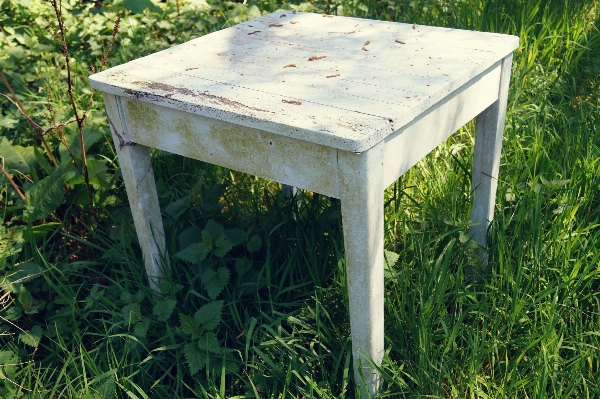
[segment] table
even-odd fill
[[[383,190],[470,119],[477,117],[473,172],[473,201],[471,219],[478,224],[469,230],[475,241],[485,248],[487,230],[493,215],[512,56],[520,40],[514,36],[287,11],[272,13],[90,76],[90,85],[102,92],[151,287],[158,291],[158,282],[166,272],[160,261],[166,257],[164,233],[152,169],[149,147],[205,161],[340,199],[345,247],[354,374],[364,394],[375,395],[380,384],[375,365],[380,365],[384,351]]]

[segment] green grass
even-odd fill
[[[468,124],[386,190],[385,249],[398,253],[399,261],[386,271],[384,383],[381,398],[600,398],[600,67],[599,3],[595,1],[553,0],[391,1],[288,3],[276,2],[212,3],[210,8],[194,12],[169,0],[163,13],[125,14],[109,64],[114,65],[238,22],[257,13],[291,8],[405,22],[517,34],[522,42],[514,58],[495,219],[490,233],[489,270],[479,284],[465,277],[480,263],[467,236],[474,125]],[[173,273],[164,298],[156,298],[148,288],[133,223],[99,96],[95,95],[85,134],[102,133],[89,148],[87,156],[102,162],[106,186],[94,185],[98,221],[90,213],[82,183],[72,183],[60,206],[36,223],[23,222],[24,205],[6,179],[1,181],[0,274],[2,305],[0,313],[0,397],[172,398],[330,398],[355,397],[351,358],[339,201],[302,191],[295,200],[283,201],[279,184],[161,152],[152,155]],[[48,4],[0,1],[0,67],[37,123],[44,122],[47,86],[58,121],[71,118],[60,54],[44,17],[53,18]],[[106,2],[100,13],[75,1],[65,19],[76,72],[84,77],[106,48],[120,2]],[[181,321],[205,305],[224,301],[220,322],[214,330],[222,351],[208,354],[199,372],[191,373],[185,347],[201,339],[185,332]],[[203,262],[189,263],[177,256],[211,220],[218,222],[234,240],[232,230],[242,231],[245,236],[221,257],[214,248]],[[42,147],[14,106],[0,99],[0,133],[15,146]],[[27,172],[10,171],[18,185],[26,192],[48,173],[41,159]],[[215,296],[203,273],[221,268],[230,274],[226,285]],[[21,284],[5,284],[17,266],[41,273]],[[83,107],[90,93],[84,78],[75,79],[77,99]],[[56,157],[65,152],[56,138],[48,138]],[[176,301],[171,313],[157,308],[171,301]]]

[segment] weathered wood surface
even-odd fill
[[[235,170],[306,189],[336,198],[339,198],[337,149],[321,145],[245,127],[205,117],[121,97],[123,114],[128,123],[128,139],[137,143]]]
[[[341,200],[348,279],[349,301],[355,380],[367,397],[376,395],[380,376],[370,364],[381,365],[384,347],[383,210],[383,189],[478,113],[473,180],[474,199],[472,219],[480,224],[469,231],[477,242],[485,246],[485,233],[493,215],[512,51],[517,47],[519,38],[512,36],[302,13],[276,12],[90,76],[91,86],[103,92],[130,201],[152,288],[157,290],[165,244],[148,147],[153,147],[318,192]]]
[[[384,142],[379,144],[360,154],[343,151],[339,152],[340,199],[341,205],[344,239],[352,346],[353,364],[355,383],[360,387],[364,397],[374,397],[380,385],[380,376],[376,369],[371,366],[371,362],[380,367],[383,358],[384,350],[384,229],[383,164]]]
[[[103,94],[104,103],[107,115],[110,121],[110,126],[123,177],[137,235],[143,252],[145,267],[151,288],[160,293],[160,281],[169,270],[168,257],[163,226],[149,150],[146,146],[134,143],[129,132],[129,127],[124,116],[122,103],[118,97],[108,94]]]
[[[395,181],[409,169],[476,115],[483,111],[498,98],[498,89],[500,82],[500,60],[486,71],[476,77],[420,115],[414,120],[385,139],[384,162],[384,186],[387,187]]]
[[[518,38],[513,36],[448,29],[341,17],[328,17],[307,13],[277,12],[237,25],[91,76],[90,83],[96,89],[246,126],[343,150],[357,152],[364,151],[404,126],[433,105],[493,65],[518,46]],[[325,58],[309,61],[312,56]]]
[[[498,99],[477,116],[476,123],[476,132],[472,176],[473,198],[472,212],[470,218],[477,225],[470,227],[469,232],[473,239],[484,248],[487,248],[487,232],[494,215],[502,142],[504,129],[512,61],[512,53],[502,60]],[[483,260],[487,264],[487,255]]]

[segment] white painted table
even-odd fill
[[[151,286],[158,290],[157,280],[163,276],[159,258],[166,253],[164,235],[148,147],[152,147],[252,174],[340,199],[344,233],[355,380],[362,385],[358,370],[362,365],[365,382],[362,389],[374,394],[379,386],[379,376],[364,356],[380,366],[384,350],[383,190],[470,119],[477,117],[473,180],[474,199],[471,219],[480,224],[470,231],[479,245],[486,246],[486,232],[493,215],[512,55],[519,39],[513,36],[303,13],[276,12],[90,76],[91,87],[102,91]]]

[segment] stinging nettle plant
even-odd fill
[[[45,116],[47,128],[35,121],[18,97],[0,68],[0,77],[11,96],[1,93],[0,95],[13,105],[25,118],[41,144],[41,148],[13,145],[7,138],[2,138],[0,144],[0,170],[12,187],[23,204],[23,220],[31,224],[53,213],[63,201],[65,195],[77,184],[84,184],[88,204],[80,203],[83,208],[88,205],[93,218],[97,219],[92,186],[103,188],[110,188],[105,177],[106,167],[103,162],[95,159],[87,159],[87,149],[103,135],[93,130],[83,131],[89,117],[94,96],[94,90],[88,94],[83,107],[79,99],[84,93],[79,93],[74,66],[76,62],[70,54],[66,36],[68,29],[64,22],[61,4],[54,0],[49,1],[55,17],[55,22],[45,18],[53,37],[58,43],[60,56],[63,60],[64,70],[66,77],[64,92],[69,103],[72,118],[62,122],[56,122],[57,113],[66,114],[65,110],[56,110],[52,105],[52,96],[61,94],[53,93],[49,83],[45,85],[47,99]],[[112,37],[100,60],[99,70],[105,69],[108,56],[113,48],[122,16],[118,15],[112,31]],[[18,175],[33,184],[26,190],[15,181],[12,171],[16,171]],[[58,144],[59,160],[50,145],[48,137],[54,138]],[[39,167],[46,176],[41,179],[36,169]],[[95,66],[90,66],[91,71],[95,72]]]

